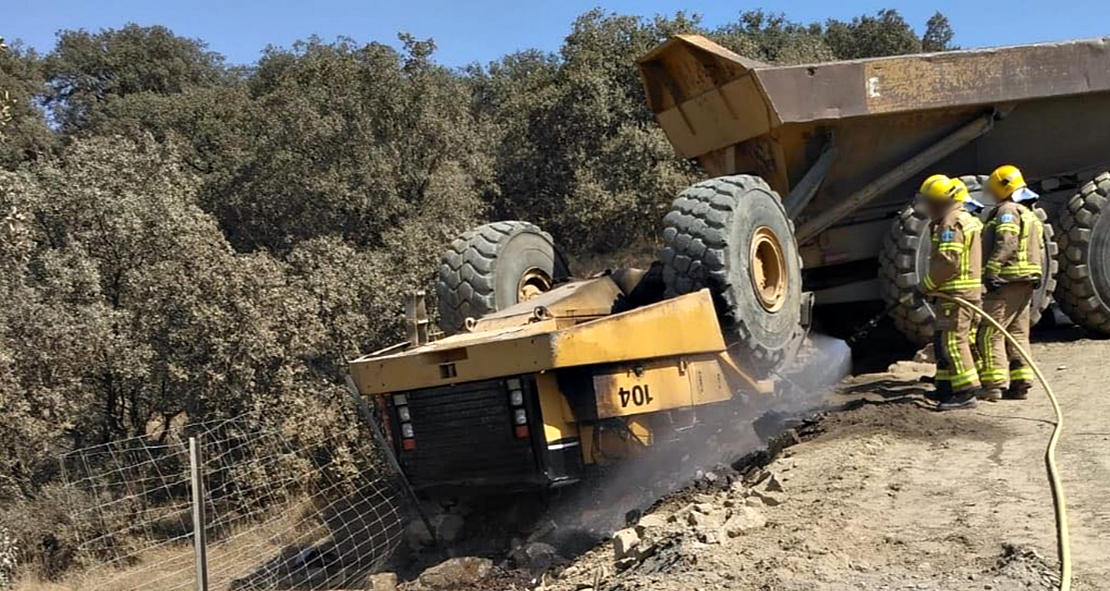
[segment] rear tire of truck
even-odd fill
[[[685,190],[676,198],[664,220],[664,246],[660,253],[666,297],[674,297],[706,288],[710,288],[718,315],[730,341],[736,340],[743,366],[758,377],[765,377],[785,365],[796,353],[803,340],[801,262],[792,224],[778,195],[759,177],[738,175],[704,181]]]
[[[884,238],[883,249],[879,257],[881,294],[885,303],[891,305],[912,294],[915,286],[919,283],[928,264],[930,248],[929,220],[924,214],[911,206],[902,211],[892,225],[889,234]],[[895,326],[915,345],[924,346],[932,341],[934,313],[930,305],[920,298],[911,297],[908,301],[897,306],[891,314]],[[1043,209],[1033,208],[1045,227],[1045,244],[1042,267],[1044,280],[1034,294],[1031,313],[1031,326],[1039,321],[1042,314],[1052,302],[1052,294],[1056,284],[1058,250],[1052,226],[1045,221],[1047,217]],[[971,187],[968,177],[960,177]]]
[[[1056,223],[1060,233],[1060,264],[1055,295],[1059,307],[1073,322],[1087,330],[1102,336],[1110,336],[1110,215],[1104,215],[1110,193],[1110,173],[1103,173],[1086,184],[1059,210]]]
[[[463,332],[468,318],[476,319],[539,295],[570,276],[565,256],[555,245],[550,235],[531,223],[519,221],[505,221],[487,224],[466,232],[454,241],[442,257],[437,286],[439,326],[448,335]]]

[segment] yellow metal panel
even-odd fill
[[[767,133],[771,126],[768,110],[753,77],[746,76],[692,98],[657,115],[657,120],[680,156],[690,158]]]
[[[865,61],[865,92],[869,112],[877,113],[968,105],[999,103],[1094,92],[1103,92],[1109,88],[1107,40],[1103,39],[908,56]]]
[[[633,444],[633,448],[650,446],[654,444],[654,437],[647,417],[634,417],[629,419],[626,424],[630,435],[630,443]]]
[[[696,405],[707,404],[731,399],[732,393],[724,368],[717,358],[712,358],[693,361],[688,362],[687,371],[691,392],[691,404]]]
[[[539,397],[540,405],[544,423],[545,441],[549,443],[565,439],[578,437],[578,429],[574,422],[574,416],[565,397],[560,390],[555,376],[551,373],[543,373],[535,376]]]
[[[688,358],[676,357],[643,362],[626,363],[594,376],[593,384],[596,397],[597,413],[599,418],[630,416],[722,401],[732,399],[732,390],[727,373],[731,368],[722,364],[720,356],[711,354]]]
[[[349,370],[361,393],[369,395],[389,393],[517,375],[532,374],[551,368],[549,331],[554,330],[557,322],[550,320],[508,330],[460,335],[403,353],[379,357],[360,358],[350,363]]]
[[[679,355],[719,352],[726,348],[709,291],[701,290],[696,292],[568,328],[551,334],[552,367],[570,367],[603,363],[615,363]]]
[[[623,365],[608,372],[595,374],[593,380],[598,418],[608,418],[654,412],[692,405],[690,380],[686,372],[686,361],[676,358]]]
[[[389,393],[516,375],[533,374],[559,368],[724,351],[725,345],[708,290],[704,290],[658,303],[564,328],[554,319],[505,329],[460,335],[397,354],[360,358],[350,363],[351,375],[362,393],[367,395]]]
[[[1021,59],[1016,55],[996,54],[984,54],[976,59],[968,60],[961,55],[959,59],[902,59],[868,62],[865,67],[865,78],[867,102],[870,113],[881,113],[908,109],[922,109],[932,107],[941,107],[968,102],[985,102],[986,90],[998,85],[999,80],[1020,65],[1015,59]]]
[[[486,316],[477,321],[473,334],[534,322],[537,310],[542,310],[547,317],[557,317],[563,319],[580,319],[586,317],[604,316],[610,314],[613,306],[622,295],[622,291],[611,277],[601,277],[593,279],[571,282],[557,286],[553,289],[534,298]]]
[[[579,435],[583,461],[585,465],[591,465],[597,463],[598,455],[595,443],[596,433],[594,425],[580,425]]]

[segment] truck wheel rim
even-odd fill
[[[550,290],[552,285],[552,281],[549,275],[541,269],[533,268],[525,272],[520,279],[518,286],[518,301],[522,302],[530,300]]]
[[[787,279],[786,264],[781,245],[776,235],[769,227],[764,226],[756,229],[751,241],[750,273],[754,290],[761,306],[769,312],[775,312],[782,308],[785,302],[787,293]]]

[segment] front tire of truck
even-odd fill
[[[555,245],[550,235],[531,223],[519,221],[504,221],[487,224],[468,231],[455,240],[442,257],[437,284],[439,326],[448,335],[463,331],[468,317],[476,319],[539,295],[570,276],[565,256]]]
[[[1060,231],[1060,264],[1055,295],[1059,307],[1073,322],[1087,330],[1102,336],[1110,336],[1110,215],[1105,215],[1110,194],[1110,172],[1101,174],[1086,184],[1059,210],[1056,223]]]
[[[915,286],[919,283],[928,265],[930,246],[929,219],[922,213],[912,206],[902,211],[893,224],[883,243],[883,249],[879,256],[881,293],[885,304],[891,305],[908,297],[907,301],[898,305],[890,315],[895,325],[914,345],[923,346],[932,341],[934,313],[928,303],[913,295]],[[1058,250],[1052,226],[1046,222],[1047,217],[1043,209],[1033,209],[1044,224],[1045,238],[1042,267],[1044,280],[1034,293],[1031,312],[1031,326],[1037,323],[1052,301],[1053,290],[1056,285],[1057,263],[1056,259]],[[978,177],[961,177],[972,191],[973,197],[980,183],[974,182]]]
[[[801,263],[793,226],[777,194],[760,177],[737,175],[704,181],[685,190],[676,198],[664,220],[664,246],[659,255],[667,297],[674,297],[706,288],[710,289],[723,328],[736,343],[743,365],[759,377],[764,377],[779,369],[792,358],[803,341]]]

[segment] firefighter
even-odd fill
[[[957,180],[938,174],[929,177],[921,186],[918,196],[922,208],[931,220],[931,247],[928,271],[916,289],[927,297],[937,292],[963,298],[975,304],[980,303],[982,295],[981,265],[982,259],[980,236],[982,224],[977,217],[963,208],[969,197],[966,186]],[[937,410],[947,410],[975,407],[980,384],[971,342],[973,313],[953,302],[933,297],[933,306],[935,313],[934,346],[937,363],[936,385],[940,399]]]
[[[1004,165],[993,171],[986,183],[986,191],[999,203],[987,219],[983,237],[985,264],[983,281],[986,289],[983,306],[986,312],[1007,330],[1025,350],[1029,352],[1030,310],[1034,292],[1042,280],[1042,258],[1044,239],[1044,226],[1031,208],[1038,195],[1028,188],[1019,169],[1011,165]],[[1003,399],[1025,399],[1035,377],[1031,369],[1000,332],[986,322],[979,327],[977,340],[982,358],[983,399],[993,401]]]

